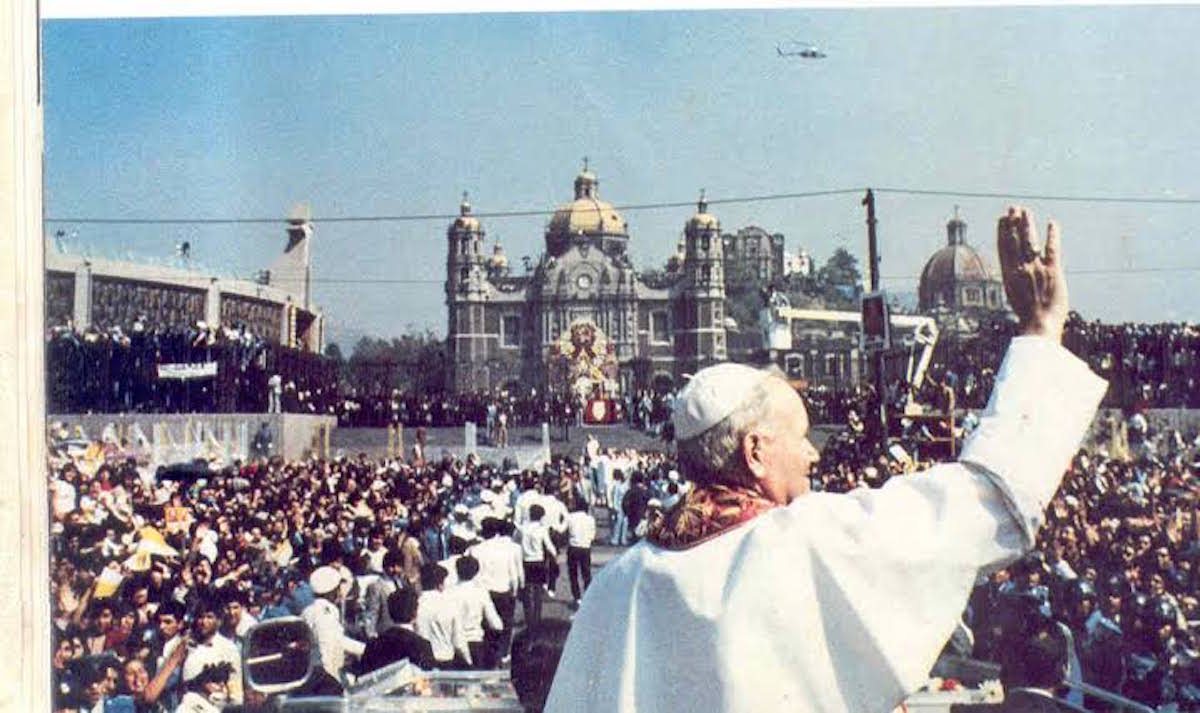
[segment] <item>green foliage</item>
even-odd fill
[[[817,280],[821,297],[829,309],[858,310],[862,292],[862,276],[855,256],[839,246],[817,273]]]
[[[409,333],[397,338],[388,339],[363,337],[356,344],[344,371],[347,384],[359,394],[385,395],[396,389],[406,392],[432,393],[443,389],[447,379],[447,360],[445,341],[429,330],[422,333]]]
[[[339,372],[344,366],[346,361],[339,344],[332,342],[325,347],[325,356],[335,362],[339,367]]]

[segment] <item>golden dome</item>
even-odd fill
[[[550,220],[547,232],[555,234],[601,233],[626,235],[627,226],[624,219],[611,204],[598,198],[598,179],[588,168],[585,160],[584,168],[577,176],[574,183],[575,199],[557,209]]]
[[[504,252],[500,243],[497,241],[493,248],[493,254],[490,260],[490,266],[494,269],[504,269],[508,267],[508,259]]]
[[[453,230],[479,232],[481,228],[480,221],[471,214],[472,207],[467,198],[467,193],[464,191],[462,201],[460,204],[460,216],[453,221],[451,228]]]
[[[705,199],[704,191],[702,188],[700,198],[697,205],[697,213],[692,216],[688,223],[689,228],[695,230],[706,230],[710,229],[719,230],[719,221],[715,216],[707,212],[708,205]]]
[[[566,232],[571,234],[599,232],[613,234],[626,234],[626,224],[623,218],[609,203],[593,198],[580,198],[560,207],[551,218],[548,230],[554,233]]]

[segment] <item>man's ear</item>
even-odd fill
[[[766,465],[762,459],[764,444],[762,435],[755,431],[749,431],[742,437],[741,446],[741,455],[748,471],[757,479],[762,479],[766,473]]]

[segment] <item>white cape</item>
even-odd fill
[[[643,542],[606,567],[593,582],[574,621],[546,706],[547,713],[603,713],[669,711],[673,713],[806,711],[888,713],[922,683],[959,618],[981,568],[1006,562],[1030,547],[1046,506],[1089,424],[1107,385],[1064,349],[1041,338],[1014,338],[987,411],[958,463],[937,466],[919,475],[892,478],[884,488],[843,494],[810,494],[688,550],[670,551]]]

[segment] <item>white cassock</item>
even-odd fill
[[[957,463],[939,465],[917,475],[892,478],[882,489],[804,496],[687,550],[667,550],[643,541],[604,568],[593,582],[574,621],[545,709],[548,713],[689,712],[889,712],[922,683],[958,621],[980,569],[1010,560],[1031,547],[1046,507],[1093,416],[1107,385],[1069,352],[1047,339],[1015,338],[1000,370],[991,402]]]

